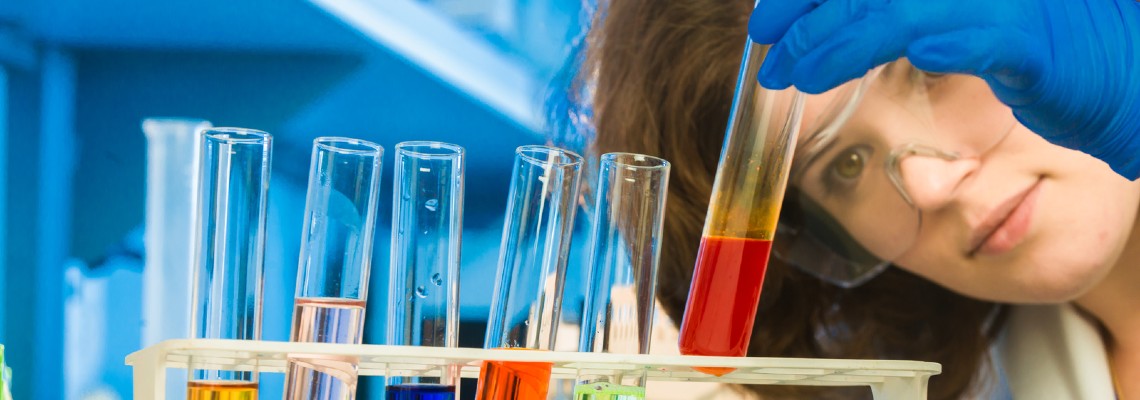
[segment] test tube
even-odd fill
[[[582,157],[572,152],[547,146],[522,146],[517,149],[513,168],[505,222],[485,344],[488,349],[553,350],[563,291],[565,270],[580,181]],[[553,364],[541,362],[510,362],[487,360],[482,363],[476,398],[482,400],[546,400]]]
[[[458,347],[459,296],[459,275],[464,187],[465,150],[454,144],[420,141],[399,143],[396,147],[393,198],[393,234],[391,243],[387,345]],[[450,400],[456,398],[459,366],[443,367],[439,377],[398,377],[389,375],[389,384],[386,390],[388,400]]]
[[[699,250],[680,332],[679,347],[682,355],[745,356],[754,324],[758,302],[802,115],[803,95],[794,89],[773,91],[761,87],[755,79],[767,49],[748,40],[744,54]],[[719,376],[731,372],[732,368],[701,368],[700,371]]]
[[[641,154],[621,153],[606,153],[601,158],[591,240],[588,287],[583,315],[579,351],[632,354],[648,354],[653,323],[657,275],[670,165],[666,160]],[[574,398],[578,400],[627,400],[644,399],[645,372],[618,376],[579,375]]]
[[[220,339],[261,340],[262,297],[267,195],[270,175],[271,149],[271,136],[265,132],[238,128],[215,128],[204,131],[201,138],[195,243],[193,254],[194,261],[191,329],[193,338]],[[256,400],[258,393],[258,377],[255,371],[230,371],[214,370],[202,365],[207,359],[190,358],[191,377],[188,383],[187,398],[193,400],[225,399]]]
[[[290,341],[351,344],[362,344],[367,289],[381,171],[382,148],[374,143],[350,138],[322,137],[314,141],[310,172]],[[285,399],[312,400],[355,399],[358,358],[290,353],[287,360]]]

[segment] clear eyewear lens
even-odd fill
[[[876,275],[912,248],[922,229],[923,205],[915,202],[913,196],[944,177],[939,165],[962,159],[982,157],[1002,140],[1016,123],[1009,109],[996,99],[983,80],[967,75],[931,75],[915,69],[904,59],[873,70],[865,77],[808,101],[805,130],[793,167],[792,181],[796,189],[786,197],[780,237],[776,241],[774,251],[777,257],[827,281],[846,287],[856,286]],[[929,159],[922,169],[909,167],[907,161],[911,156]]]

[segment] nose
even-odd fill
[[[979,160],[972,158],[948,159],[915,155],[902,159],[898,166],[904,187],[914,206],[921,210],[932,210],[944,207],[955,197],[962,182],[974,172],[980,164]]]

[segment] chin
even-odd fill
[[[1050,247],[1045,251],[1039,251],[1021,260],[1000,268],[1007,268],[1010,275],[1002,288],[995,288],[993,301],[1024,304],[1052,304],[1070,302],[1085,294],[1101,281],[1111,269],[1119,250],[1107,248],[1102,242],[1098,245],[1089,243],[1080,244],[1070,242],[1063,245]]]

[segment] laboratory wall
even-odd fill
[[[131,399],[131,371],[123,357],[145,345],[144,329],[173,322],[143,315],[147,241],[147,164],[155,161],[141,127],[147,117],[201,118],[215,125],[261,129],[274,135],[266,256],[264,340],[287,340],[312,140],[320,136],[346,136],[373,141],[391,151],[400,140],[440,140],[465,146],[468,156],[461,275],[461,344],[481,346],[500,239],[512,158],[517,145],[555,142],[582,147],[550,113],[565,106],[563,89],[592,7],[590,0],[105,0],[0,0],[0,340],[13,373],[12,391],[16,399]],[[366,325],[366,343],[383,343],[391,212],[391,152],[385,156]],[[566,318],[575,318],[582,278],[580,263],[570,263]],[[263,377],[263,398],[279,398],[281,376]],[[573,260],[579,259],[584,240],[578,237]],[[365,380],[363,396],[378,392]]]

